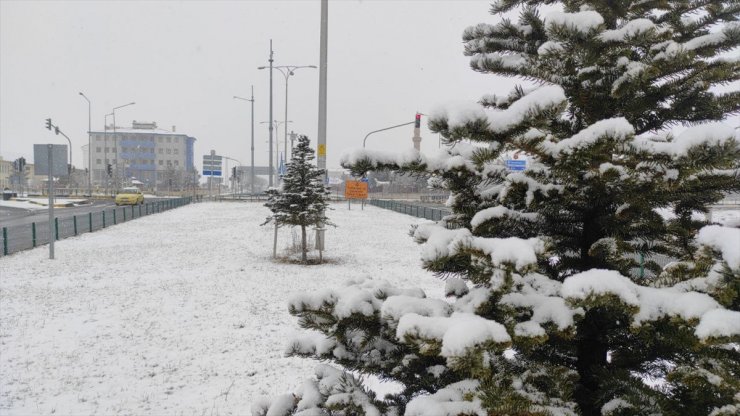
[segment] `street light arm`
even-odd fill
[[[373,131],[372,131],[366,135],[363,141],[363,148],[365,148],[367,138],[372,134],[379,132],[388,130],[408,125],[413,124],[416,122],[414,121],[406,123],[405,123],[385,128]]]
[[[115,112],[116,109],[122,108],[128,106],[133,105],[136,103],[134,102],[130,102],[132,103],[128,103],[120,106],[114,107],[112,111]]]
[[[230,157],[225,156],[221,156],[225,159],[234,161],[238,163],[240,167],[244,165],[238,160]]]

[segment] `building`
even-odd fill
[[[93,185],[97,187],[111,186],[118,187],[131,183],[135,179],[143,183],[146,188],[155,190],[159,187],[166,189],[181,188],[192,181],[195,174],[194,159],[194,143],[196,139],[187,135],[176,133],[174,125],[171,131],[156,127],[156,122],[146,123],[133,121],[131,128],[114,127],[107,125],[103,131],[93,131],[91,139]],[[87,152],[85,152],[85,163],[87,164]],[[109,163],[111,173],[107,173]]]
[[[0,157],[0,190],[7,189],[11,189],[11,177],[14,173],[13,161],[6,161]]]

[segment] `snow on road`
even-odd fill
[[[0,259],[0,415],[77,414],[245,415],[256,397],[292,392],[304,378],[311,377],[315,361],[282,357],[289,335],[298,330],[297,320],[287,312],[287,298],[293,293],[338,286],[350,279],[364,276],[387,279],[402,287],[421,286],[433,297],[442,297],[443,283],[419,267],[419,247],[406,235],[410,225],[421,220],[373,207],[348,211],[344,205],[335,205],[329,216],[340,227],[327,231],[327,256],[333,263],[314,267],[271,262],[272,227],[259,227],[269,211],[257,203],[202,203],[147,217],[55,244],[57,260],[49,260],[47,246]],[[281,231],[280,247],[289,244],[290,231]]]

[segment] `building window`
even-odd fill
[[[96,147],[96,152],[99,153],[101,152],[101,147]]]
[[[115,147],[113,148],[112,149],[113,153],[117,153],[117,148]]]
[[[157,137],[157,141],[158,143],[162,143],[162,137]]]
[[[157,149],[160,151],[157,153],[162,154],[164,153],[164,149],[162,148]]]
[[[179,166],[179,161],[177,160],[174,161],[175,166]]]
[[[159,160],[159,164],[160,166],[163,165],[163,160]]]
[[[96,159],[96,164],[100,165],[101,163],[101,159]]]
[[[171,143],[171,137],[167,137],[166,139],[167,143]]]
[[[179,149],[176,148],[172,151],[174,151],[174,154],[179,154]]]
[[[175,142],[175,143],[179,143],[179,138],[177,137],[174,138]]]

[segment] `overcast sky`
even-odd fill
[[[319,0],[267,1],[21,1],[0,0],[0,156],[9,161],[22,155],[31,161],[33,143],[67,143],[44,128],[44,120],[48,117],[73,139],[73,163],[81,168],[82,145],[87,143],[88,106],[78,92],[83,91],[92,101],[92,128],[102,130],[104,117],[114,107],[133,101],[137,104],[117,111],[117,126],[130,126],[132,121],[155,121],[161,127],[196,137],[195,160],[199,169],[203,155],[213,149],[218,153],[250,164],[250,103],[233,99],[234,95],[249,97],[251,84],[255,92],[255,164],[267,165],[268,120],[269,73],[256,67],[268,65],[269,41],[273,39],[275,65],[319,65]],[[489,14],[489,1],[344,0],[329,2],[328,105],[327,152],[329,169],[339,169],[339,157],[344,150],[361,146],[363,137],[370,131],[414,120],[415,111],[426,113],[445,103],[477,100],[485,93],[506,93],[519,81],[472,72],[464,55],[461,34],[470,25],[499,19]],[[318,120],[318,69],[299,69],[289,82],[289,129],[309,136],[315,148]],[[367,147],[398,150],[412,146],[412,126],[370,136]],[[285,79],[275,70],[273,119],[284,120]],[[427,130],[422,122],[422,152],[438,147],[438,138]],[[282,127],[276,136],[283,138]]]
[[[133,101],[137,104],[116,111],[117,126],[130,126],[132,121],[156,121],[158,126],[195,137],[196,166],[211,149],[249,165],[250,103],[233,99],[234,95],[249,97],[252,84],[255,96],[255,164],[266,165],[268,129],[269,99],[269,73],[256,67],[268,64],[269,40],[273,40],[275,65],[319,65],[319,0],[269,1],[164,1],[160,2],[62,1],[0,1],[0,156],[10,161],[22,155],[31,160],[33,143],[67,143],[43,127],[47,116],[73,139],[73,164],[82,167],[82,145],[87,143],[88,106],[79,93],[83,91],[92,101],[92,130],[102,130],[104,115],[116,106]],[[448,101],[477,100],[483,93],[508,91],[515,82],[472,72],[462,51],[461,33],[467,26],[491,20],[488,1],[343,1],[329,1],[328,105],[327,152],[329,169],[338,168],[339,155],[346,149],[361,146],[363,137],[370,131],[413,120],[416,111],[427,112]],[[299,69],[289,80],[289,129],[309,136],[315,146],[318,121],[318,69]],[[413,126],[370,136],[367,147],[394,149],[412,147]],[[285,77],[274,72],[274,119],[284,120]],[[438,147],[438,139],[423,127],[422,151]]]

